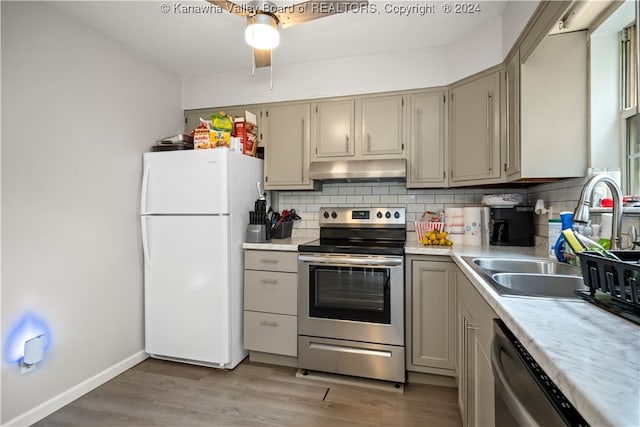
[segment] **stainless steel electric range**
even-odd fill
[[[404,312],[404,246],[406,238],[405,208],[323,208],[320,212],[320,240],[299,246],[298,333],[298,364],[301,369],[341,374],[404,383],[405,379]]]

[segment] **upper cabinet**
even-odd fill
[[[338,157],[352,157],[355,153],[355,140],[354,136],[355,118],[355,104],[353,99],[320,102],[312,104],[313,116],[312,127],[313,147],[313,160],[331,159]]]
[[[479,74],[454,85],[450,92],[449,115],[449,132],[450,172],[449,183],[458,186],[497,183],[502,179],[500,162],[501,156],[501,73],[498,69],[491,72]]]
[[[441,90],[414,93],[408,96],[408,109],[407,120],[408,138],[407,169],[407,188],[446,187],[448,183],[447,171],[446,116],[446,92]]]
[[[298,189],[313,189],[313,181],[309,179],[308,173],[310,157],[310,124],[311,108],[309,103],[292,103],[290,104],[274,105],[263,110],[263,119],[266,123],[262,132],[266,132],[265,138],[265,157],[264,174],[265,189],[269,190]]]
[[[316,161],[337,160],[350,160],[366,158],[404,158],[404,95],[386,95],[380,96],[342,99],[312,103],[312,122],[311,126],[312,144],[312,159]]]
[[[406,159],[406,187],[413,188],[477,186],[513,182],[538,182],[560,178],[585,176],[589,160],[590,145],[588,98],[589,91],[588,36],[585,30],[558,31],[558,22],[570,14],[571,1],[541,1],[504,63],[453,83],[447,87],[339,97],[317,100],[282,102],[271,104],[202,109],[185,111],[185,131],[190,132],[198,125],[200,117],[207,119],[221,109],[232,115],[242,115],[246,109],[258,116],[258,145],[264,148],[265,168],[265,188],[275,190],[304,190],[317,188],[309,177],[311,162],[393,159]]]
[[[587,171],[588,151],[588,96],[587,31],[573,32],[546,36],[526,61],[521,63],[519,73],[520,88],[519,119],[520,141],[519,154],[520,168],[519,173],[508,178],[515,179],[561,178],[585,176]],[[513,115],[510,119],[510,126],[516,126],[517,115]]]
[[[576,31],[557,33],[558,23],[567,13],[571,1],[541,2],[519,42],[507,58],[504,83],[505,97],[505,154],[503,165],[506,181],[537,181],[556,178],[563,178],[584,176],[587,170],[588,140],[588,52],[586,31]]]
[[[368,97],[360,99],[356,104],[359,109],[360,128],[359,136],[361,140],[361,156],[381,156],[402,157],[404,153],[404,134],[403,130],[404,96],[400,95],[392,95],[390,96]]]

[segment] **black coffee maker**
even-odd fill
[[[491,207],[490,212],[489,231],[490,245],[507,246],[535,246],[534,206],[528,205],[517,205],[519,206],[499,207]]]

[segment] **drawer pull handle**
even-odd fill
[[[278,261],[277,259],[261,259],[260,261],[264,263],[270,263],[274,264],[279,262]]]
[[[264,284],[274,284],[272,285],[278,284],[278,280],[270,279],[261,279],[260,282]]]
[[[262,321],[261,320],[260,325],[264,326],[275,327],[279,326],[277,322],[269,321]]]

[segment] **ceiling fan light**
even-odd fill
[[[245,30],[245,39],[248,44],[254,48],[259,49],[272,49],[278,46],[280,38],[278,28],[278,21],[271,15],[263,13],[259,13],[248,18],[248,24]]]

